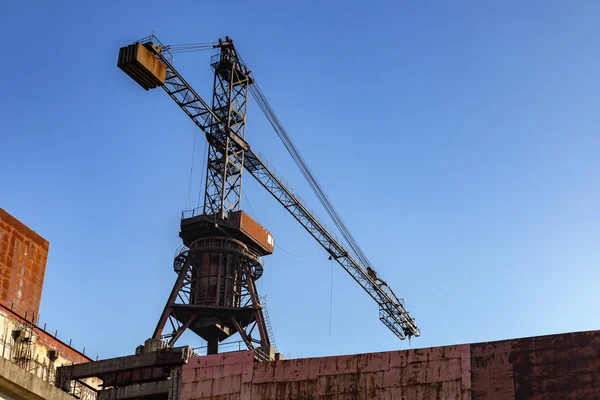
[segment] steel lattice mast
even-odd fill
[[[244,150],[232,142],[227,132],[231,132],[241,138],[245,138],[247,99],[248,101],[248,86],[252,83],[249,71],[239,60],[232,42],[227,37],[226,41],[219,40],[220,53],[213,57],[214,83],[213,88],[212,109],[217,118],[212,118],[208,129],[211,137],[220,138],[224,146],[218,146],[209,141],[207,174],[204,203],[204,214],[219,214],[224,219],[230,211],[240,210]]]

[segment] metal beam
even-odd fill
[[[148,397],[154,399],[167,399],[171,384],[170,380],[164,380],[162,381],[134,384],[126,386],[106,389],[99,392],[98,395],[97,400],[116,400],[135,399]]]
[[[103,376],[101,375],[122,371],[138,369],[149,367],[182,365],[186,363],[192,352],[189,346],[172,348],[159,351],[96,361],[87,363],[59,367],[57,371],[60,375],[71,380]]]
[[[168,319],[171,314],[171,307],[175,302],[177,298],[178,294],[184,283],[185,278],[190,267],[192,260],[191,258],[187,258],[184,264],[174,285],[167,302],[156,327],[152,337],[154,339],[161,339],[162,333],[165,325]]]

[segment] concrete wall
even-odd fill
[[[74,397],[58,389],[48,382],[39,379],[25,370],[19,367],[8,360],[0,359],[0,398],[8,400],[74,400]]]
[[[31,320],[38,315],[49,247],[49,243],[43,238],[4,210],[0,208],[0,304]]]
[[[355,355],[278,361],[267,363],[254,363],[252,352],[240,352],[191,358],[188,364],[182,367],[181,400],[242,400],[299,399],[306,400],[335,399],[454,399],[458,400],[477,399],[501,400],[528,399],[600,399],[600,330],[504,341]]]
[[[57,366],[90,362],[92,360],[87,357],[5,307],[0,305],[0,399],[10,400],[19,399],[38,399],[73,400],[73,397],[55,388],[54,383]],[[96,397],[94,392],[79,385],[73,388],[86,400],[92,400]],[[25,330],[28,339],[24,341],[15,340],[16,332]],[[83,380],[89,385],[97,389],[101,381],[95,378]],[[51,359],[51,351],[56,351],[58,356],[55,360]],[[35,397],[41,393],[42,397]]]
[[[91,359],[41,329],[13,312],[0,305],[0,358],[10,359],[17,356],[26,357],[32,361],[40,364],[57,366],[75,363],[83,363],[91,361]],[[18,330],[28,330],[31,340],[21,343],[15,340],[15,335]],[[50,350],[56,350],[59,357],[55,360],[50,360]]]

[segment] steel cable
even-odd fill
[[[354,237],[318,181],[301,154],[279,119],[274,112],[268,101],[254,78],[254,83],[249,87],[252,95],[261,110],[275,131],[294,160],[304,177],[322,205],[346,241],[355,256],[366,266],[371,268],[371,264]],[[245,64],[239,53],[236,52],[239,60]]]

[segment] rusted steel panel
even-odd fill
[[[350,356],[345,356],[325,357],[317,359],[318,361],[318,375],[325,375],[340,374],[353,373],[357,372],[358,366],[358,355],[348,355]]]
[[[253,241],[260,246],[261,249],[267,254],[271,254],[274,249],[274,240],[270,232],[244,212],[242,210],[230,213],[229,219],[231,219],[233,224],[238,227],[241,231]]]
[[[593,332],[581,332],[531,338],[520,339],[511,341],[511,348],[510,360],[513,367],[515,394],[515,399],[546,398],[556,398],[567,399],[583,398],[592,393],[596,396],[588,398],[600,398],[600,335],[597,330]]]
[[[462,400],[471,400],[471,390],[472,386],[471,381],[471,352],[470,345],[459,345],[458,350],[460,355],[461,365],[461,380]]]
[[[357,372],[367,372],[384,371],[389,370],[390,366],[390,356],[388,352],[383,352],[379,353],[371,353],[361,354],[357,356],[358,359]]]
[[[472,394],[474,399],[491,400],[514,399],[514,389],[512,365],[509,360],[511,345],[510,341],[504,341],[502,342],[483,343],[471,345],[471,370]]]
[[[166,68],[145,46],[138,42],[128,46],[122,47],[119,52],[118,62],[117,66],[121,69],[142,87],[147,90],[161,86],[165,83],[166,77]]]
[[[227,373],[213,364],[224,360],[221,356],[213,356],[205,361],[192,361],[184,368],[183,377],[188,367],[195,370],[195,381],[184,385],[182,400],[219,399],[261,400],[266,399],[290,400],[295,399],[327,400],[334,399],[455,399],[459,400],[574,399],[600,399],[600,331],[595,331],[549,337],[533,338],[402,351],[257,363],[237,355],[240,366],[232,367]],[[240,376],[249,366],[252,372],[244,382]]]
[[[394,352],[389,352],[390,356],[390,368],[403,367],[405,367],[408,363],[408,352],[406,351],[392,351]]]
[[[269,362],[271,363],[259,363],[254,366],[253,371],[253,383],[257,384],[274,382],[274,375],[276,363]]]
[[[306,380],[310,378],[309,360],[295,359],[297,360],[289,360],[281,361],[274,370],[274,381],[297,381]]]
[[[211,396],[219,396],[232,394],[239,393],[241,388],[241,375],[233,375],[235,376],[219,377],[213,378],[211,389]]]
[[[446,346],[426,348],[414,349],[409,350],[405,351],[407,358],[407,363],[416,362],[421,362],[428,361],[441,360],[461,357],[461,346],[456,345],[452,346]]]
[[[28,320],[33,321],[39,313],[39,309],[49,247],[49,243],[43,238],[0,207],[0,303]]]

